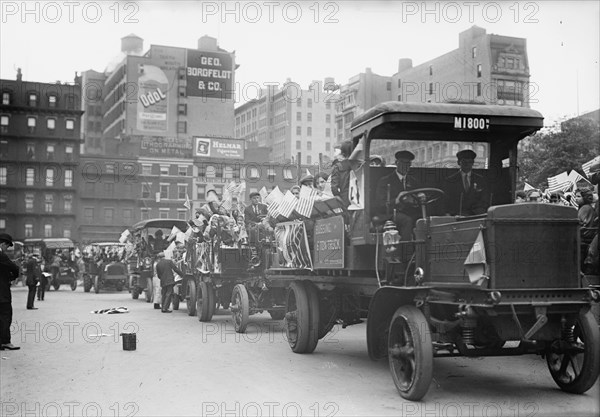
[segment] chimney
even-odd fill
[[[132,33],[122,38],[121,39],[121,51],[127,55],[132,55],[141,56],[143,51],[143,39]]]
[[[16,78],[18,82],[22,81],[22,75],[21,68],[18,68],[17,71],[17,78]]]
[[[198,39],[198,50],[200,50],[217,51],[218,49],[217,39],[209,36],[205,35]]]
[[[408,58],[401,58],[400,60],[399,58],[398,68],[398,72],[402,72],[411,68],[412,68],[412,59]]]

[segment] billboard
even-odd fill
[[[244,141],[236,139],[213,138],[199,137],[194,137],[194,156],[219,159],[244,159]]]
[[[192,155],[192,139],[188,138],[143,136],[140,139],[140,156],[152,156],[177,157],[190,158]]]
[[[166,74],[160,67],[154,65],[138,64],[138,71],[139,76],[138,81],[137,120],[136,127],[138,131],[151,132],[159,132],[163,133],[167,132],[168,126],[168,97],[169,81]]]
[[[188,97],[224,98],[231,99],[233,95],[233,60],[231,55],[227,53],[211,52],[195,50],[187,50],[187,57],[186,80],[187,82],[186,93]]]

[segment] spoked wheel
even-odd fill
[[[94,290],[96,294],[98,294],[100,290],[99,280],[99,276],[96,276],[94,280]]]
[[[151,303],[153,300],[153,285],[152,278],[147,278],[145,293],[146,301],[147,303]]]
[[[593,386],[600,372],[600,334],[598,326],[592,313],[589,311],[584,314],[580,314],[575,324],[569,329],[567,338],[553,341],[546,355],[547,364],[552,377],[561,390],[571,393],[580,394],[584,393]]]
[[[199,293],[197,299],[196,309],[199,320],[203,322],[209,322],[212,318],[212,314],[214,310],[214,305],[213,292],[211,287],[208,283],[204,282],[200,282],[199,289]]]
[[[248,292],[244,285],[238,283],[233,289],[230,310],[232,314],[235,330],[238,333],[244,333],[246,329],[249,319],[249,309],[250,309]]]
[[[301,281],[294,281],[288,289],[286,307],[285,324],[287,340],[293,352],[298,353],[311,353],[315,348],[318,341],[318,297],[312,289],[308,289]],[[315,308],[315,297],[316,299],[316,311]],[[311,319],[311,308],[313,314]]]
[[[179,310],[180,299],[180,295],[174,291],[172,297],[172,309],[175,310]],[[180,291],[181,289],[182,288],[177,289]],[[177,286],[174,286],[174,290],[175,288]]]
[[[431,337],[426,319],[421,311],[415,307],[408,305],[397,309],[390,323],[388,339],[388,356],[390,369],[395,384],[398,391],[403,398],[413,401],[418,401],[426,394],[431,382],[433,373],[433,351]]]
[[[72,281],[70,286],[72,291],[75,291],[77,287],[77,281],[76,279],[72,279],[74,280]]]
[[[195,280],[191,277],[187,282],[187,295],[186,299],[188,312],[188,316],[192,316],[196,315],[196,311],[197,293]]]
[[[84,276],[83,286],[84,292],[90,292],[92,286],[91,279],[89,276]]]
[[[319,299],[319,291],[316,286],[309,281],[305,281],[304,283],[307,294],[309,311],[309,337],[306,353],[312,353],[315,349],[318,343],[319,337],[320,312]]]

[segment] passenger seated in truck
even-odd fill
[[[375,202],[378,215],[386,219],[393,219],[398,229],[402,241],[412,240],[412,231],[417,220],[420,216],[420,208],[412,206],[400,201],[399,194],[404,191],[412,190],[420,187],[416,179],[408,173],[415,157],[414,154],[408,151],[397,151],[395,155],[396,170],[390,174],[379,179],[376,189],[376,198]]]
[[[447,214],[462,216],[477,215],[486,213],[489,206],[489,196],[488,187],[484,177],[473,172],[472,171],[477,154],[468,148],[457,153],[457,162],[460,167],[459,171],[446,178],[444,182],[444,189],[446,196],[446,206],[445,210]]]

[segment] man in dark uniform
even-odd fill
[[[176,266],[172,260],[164,258],[164,254],[162,254],[162,258],[156,263],[156,271],[157,275],[160,280],[161,287],[162,313],[169,313],[173,312],[169,308],[173,294],[173,290],[175,283],[175,278],[173,272],[175,272],[184,278],[184,273]]]
[[[395,209],[395,215],[394,219],[402,240],[405,241],[412,240],[412,231],[416,221],[420,216],[420,212],[419,208],[408,205],[400,201],[398,197],[401,192],[420,188],[415,178],[409,175],[409,170],[415,157],[414,154],[408,151],[397,151],[395,155],[396,170],[390,174],[381,178],[377,183],[376,194],[376,202],[377,212],[386,218],[393,215]]]
[[[246,226],[253,223],[261,223],[262,219],[268,214],[267,205],[260,203],[261,198],[260,194],[257,192],[250,193],[251,204],[245,208],[244,213]]]
[[[34,303],[36,292],[36,288],[40,280],[41,270],[37,259],[35,255],[31,254],[27,263],[27,274],[26,283],[29,290],[27,300],[26,308],[30,310],[35,310]]]
[[[6,253],[7,248],[13,245],[13,241],[11,236],[5,233],[0,233],[0,350],[17,350],[21,347],[14,346],[11,342],[10,327],[12,320],[12,299],[10,287],[12,281],[18,278],[19,274],[19,268],[14,262],[10,260]]]
[[[460,170],[445,179],[444,190],[446,194],[446,214],[464,216],[483,214],[487,211],[489,204],[489,194],[487,184],[485,180],[482,176],[472,172],[476,153],[469,149],[465,149],[456,154],[458,163]]]

